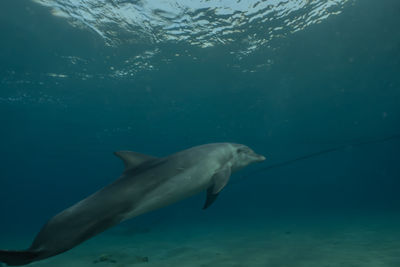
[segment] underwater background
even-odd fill
[[[34,264],[38,266],[88,266],[104,264],[113,266],[254,266],[400,266],[400,2],[396,0],[322,0],[212,1],[40,0],[1,0],[0,7],[0,249],[26,249],[40,228],[52,216],[115,180],[123,172],[123,164],[112,153],[119,150],[130,150],[156,156],[164,156],[192,146],[214,142],[235,142],[247,145],[267,158],[265,162],[253,165],[233,175],[229,184],[211,208],[202,211],[205,193],[128,221],[65,254]],[[288,164],[278,164],[315,154]]]

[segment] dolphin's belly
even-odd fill
[[[128,219],[153,210],[158,209],[199,193],[207,189],[211,184],[211,178],[214,172],[212,171],[202,171],[196,168],[196,169],[183,172],[173,177],[171,177],[165,182],[155,188],[143,197],[138,203],[134,203],[134,209],[124,216],[124,220]]]

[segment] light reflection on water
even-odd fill
[[[301,30],[310,25],[318,23],[334,14],[339,14],[348,0],[266,0],[262,1],[250,0],[235,1],[227,0],[218,0],[196,1],[187,0],[169,1],[154,1],[138,0],[134,1],[120,0],[33,0],[43,5],[51,8],[53,15],[65,17],[72,24],[78,27],[90,28],[105,39],[107,45],[116,46],[122,43],[140,43],[153,44],[169,42],[175,42],[194,45],[200,47],[208,47],[218,45],[226,45],[241,42],[240,50],[244,53],[253,51],[269,42],[271,39]]]
[[[195,63],[203,55],[195,53],[203,48],[212,47],[222,48],[225,54],[232,58],[234,64],[225,63],[233,68],[238,67],[240,72],[251,72],[268,68],[274,63],[267,58],[265,63],[245,66],[239,62],[260,49],[275,49],[277,40],[314,24],[319,23],[331,16],[341,13],[351,0],[239,0],[235,1],[227,0],[205,0],[201,1],[183,0],[168,1],[152,0],[32,0],[51,9],[52,14],[65,18],[74,27],[89,29],[103,38],[105,45],[114,48],[122,46],[137,47],[143,47],[138,50],[130,49],[130,54],[123,55],[118,66],[108,66],[109,72],[107,76],[114,78],[136,77],[143,71],[154,71],[164,64],[172,64],[179,56],[188,58]],[[71,64],[77,63],[77,58],[73,56],[67,60]],[[83,58],[79,64],[88,65]],[[86,77],[88,73],[82,73],[81,77]]]

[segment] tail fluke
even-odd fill
[[[30,263],[38,258],[39,254],[39,252],[31,251],[27,250],[23,251],[14,251],[0,250],[0,267],[2,262],[10,266],[16,266],[25,265]]]

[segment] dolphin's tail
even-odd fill
[[[39,257],[40,253],[38,252],[27,250],[20,251],[16,251],[0,250],[0,267],[2,262],[8,265],[9,266],[16,266],[25,265],[34,261]]]

